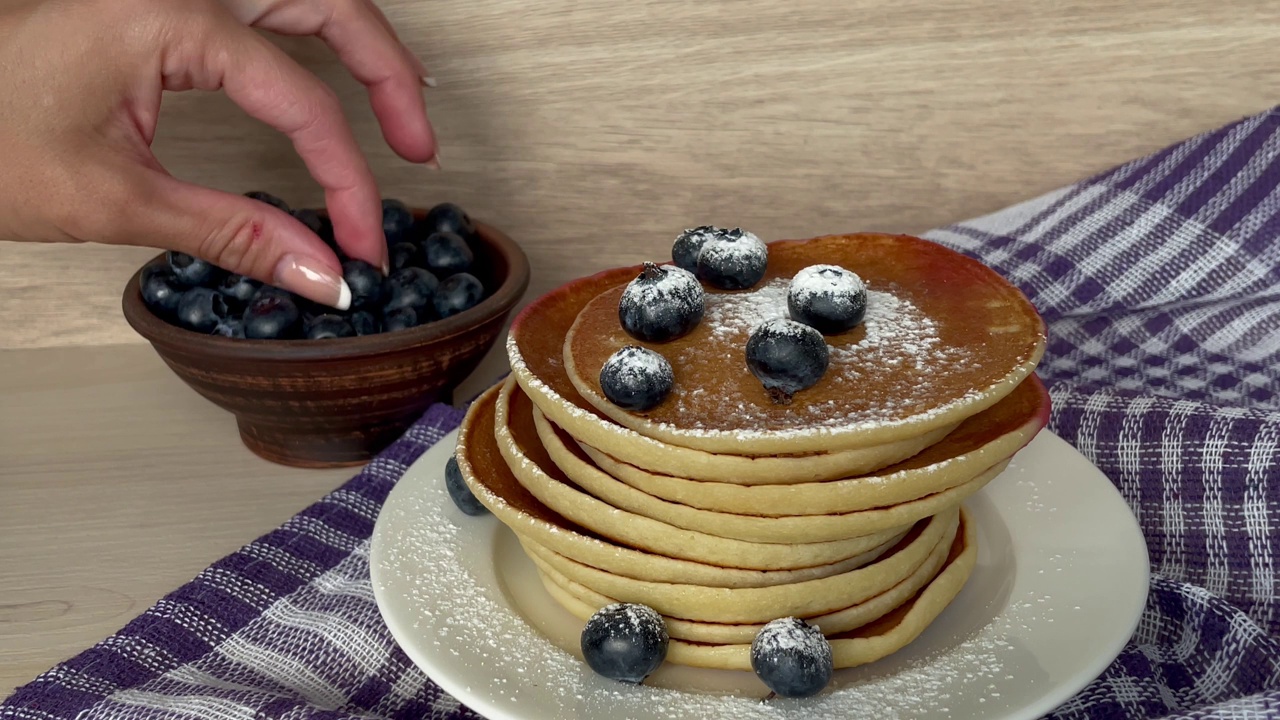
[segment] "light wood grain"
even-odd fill
[[[443,173],[402,162],[385,147],[361,89],[316,40],[287,41],[285,47],[337,89],[385,192],[422,205],[451,198],[510,231],[529,250],[535,273],[530,295],[594,269],[664,255],[676,230],[703,221],[743,225],[768,238],[868,229],[915,232],[998,209],[1271,105],[1280,97],[1280,76],[1274,72],[1274,29],[1280,21],[1280,3],[1195,0],[1080,0],[1050,2],[758,0],[658,1],[382,0],[387,14],[441,82],[427,97],[442,145]],[[120,318],[118,293],[146,252],[115,248],[0,245],[0,304],[5,316],[0,348],[141,342]],[[320,195],[286,142],[217,95],[169,95],[155,146],[159,157],[176,175],[228,190],[271,189],[299,204],[316,204]]]

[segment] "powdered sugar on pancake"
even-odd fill
[[[782,421],[785,426],[808,431],[890,423],[911,415],[936,401],[937,389],[921,378],[967,361],[966,350],[941,343],[936,324],[909,300],[886,289],[869,289],[865,319],[860,327],[844,335],[828,337],[831,358],[827,373],[834,391],[874,378],[876,383],[895,383],[892,392],[877,393],[887,399],[877,406],[852,409],[835,400],[795,406]],[[745,365],[745,340],[753,329],[766,321],[788,317],[787,298],[791,278],[776,278],[748,293],[708,293],[704,320],[717,342],[731,349],[722,360],[726,368]],[[700,419],[709,400],[706,393],[696,389],[672,396],[680,422],[663,426],[672,430],[702,430]],[[715,398],[716,402],[729,405],[742,420],[778,423],[777,407],[746,398],[740,391],[729,389]],[[676,359],[676,365],[706,362],[705,349],[692,346]],[[913,370],[898,377],[882,369],[901,367]],[[862,337],[856,342],[848,342],[861,331]]]

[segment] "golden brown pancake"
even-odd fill
[[[757,457],[742,455],[719,455],[652,440],[607,418],[581,397],[569,379],[562,360],[564,339],[583,306],[602,292],[634,277],[639,268],[620,268],[569,282],[532,302],[514,319],[506,345],[512,373],[528,396],[549,419],[578,440],[637,467],[655,472],[711,481],[745,483],[811,482],[852,476],[874,470],[909,457],[945,436],[954,426],[945,426],[911,438],[872,447],[833,452],[821,451],[782,454],[764,453]]]
[[[988,267],[935,243],[904,235],[858,234],[770,243],[767,275],[754,289],[732,293],[706,287],[706,316],[688,335],[666,343],[642,343],[624,332],[618,318],[618,302],[626,285],[619,284],[586,303],[576,319],[563,346],[565,369],[577,392],[600,413],[645,436],[670,444],[716,453],[750,455],[826,451],[868,447],[909,439],[960,421],[997,403],[1033,371],[1046,345],[1043,321],[1021,292]],[[747,368],[744,349],[753,327],[766,319],[787,317],[786,295],[789,279],[806,266],[834,263],[858,274],[868,286],[867,318],[850,332],[826,337],[831,363],[819,383],[796,394],[789,404],[777,404]],[[623,410],[606,399],[599,385],[599,371],[609,356],[625,345],[642,345],[660,353],[671,363],[676,381],[670,395],[655,408],[642,414]]]
[[[822,482],[773,485],[744,485],[693,480],[652,473],[621,462],[595,449],[574,443],[567,434],[544,419],[537,422],[539,435],[553,460],[573,481],[601,497],[620,481],[641,494],[628,494],[614,488],[606,499],[616,505],[687,528],[691,522],[705,527],[710,518],[694,509],[746,516],[733,538],[762,539],[761,531],[779,539],[793,526],[810,528],[804,536],[814,538],[812,523],[793,516],[820,516],[826,518],[904,503],[960,485],[1020,450],[1047,424],[1050,399],[1041,381],[1033,374],[996,405],[970,418],[942,440],[909,459],[866,475]],[[836,519],[814,521],[834,529],[841,524]]]

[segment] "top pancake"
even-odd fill
[[[575,389],[595,410],[642,435],[675,445],[725,454],[799,453],[864,447],[897,441],[960,421],[997,403],[1033,371],[1044,351],[1045,331],[1041,318],[1020,291],[984,265],[934,243],[904,235],[860,234],[770,243],[767,276],[748,291],[727,292],[708,287],[705,318],[689,335],[667,343],[643,343],[627,335],[618,321],[618,303],[626,282],[604,291],[581,310],[563,345],[564,366]],[[745,347],[752,328],[767,319],[787,316],[786,296],[789,279],[802,269],[815,264],[837,264],[858,274],[866,283],[869,297],[866,320],[848,333],[827,337],[831,361],[825,376],[814,386],[795,395],[790,405],[775,404],[745,364]],[[611,354],[627,344],[644,345],[664,355],[674,368],[675,386],[665,402],[647,413],[634,413],[617,408],[603,396],[598,379],[600,369]]]

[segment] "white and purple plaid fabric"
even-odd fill
[[[1147,539],[1154,572],[1148,605],[1135,637],[1103,675],[1054,713],[1054,718],[1280,718],[1280,289],[1280,108],[1197,137],[1085,181],[995,214],[928,233],[929,238],[981,259],[1020,286],[1050,323],[1050,345],[1040,371],[1055,400],[1051,429],[1076,446],[1113,480],[1133,508]],[[111,637],[22,687],[0,707],[0,720],[60,720],[75,718],[475,718],[424,676],[396,646],[377,613],[368,573],[369,537],[381,503],[408,464],[460,422],[459,412],[438,405],[361,474],[275,531],[215,564]]]

